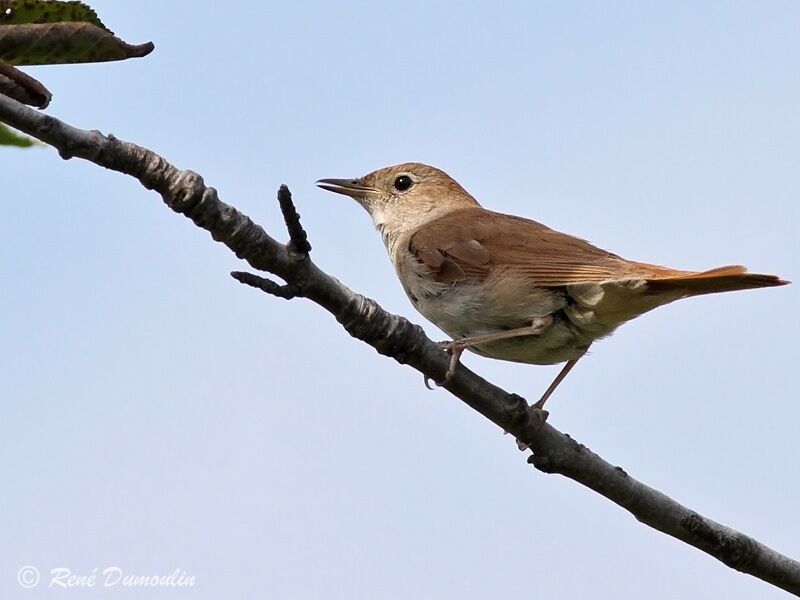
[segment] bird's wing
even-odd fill
[[[475,207],[454,211],[421,227],[410,239],[409,250],[423,263],[429,267],[438,281],[483,280],[493,272],[509,269],[528,276],[538,285],[549,287],[637,279],[652,280],[692,275],[694,273],[628,261],[614,254],[596,247],[582,239],[558,232],[532,220],[488,211]]]

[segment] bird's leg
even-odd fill
[[[561,382],[562,382],[578,361],[585,353],[585,351],[581,355],[574,359],[567,361],[562,369],[541,397],[531,408],[542,410],[545,403]]]
[[[534,412],[538,412],[539,417],[543,422],[548,417],[548,412],[543,409],[544,404],[546,401],[575,365],[581,357],[585,356],[586,350],[584,350],[582,354],[576,358],[568,361],[541,397],[531,408]],[[527,450],[530,445],[517,439],[517,445],[520,450]]]
[[[469,347],[511,338],[542,334],[552,324],[553,320],[552,315],[545,315],[545,316],[534,319],[530,325],[524,327],[506,330],[439,343],[450,355],[450,363],[443,382],[438,385],[441,385],[448,382],[454,374],[461,355]]]

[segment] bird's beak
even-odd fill
[[[356,179],[337,179],[329,178],[327,179],[320,179],[315,183],[321,188],[333,192],[354,197],[362,197],[372,193],[379,192],[376,189],[362,184]]]

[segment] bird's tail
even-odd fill
[[[791,283],[774,275],[748,273],[745,267],[738,265],[731,265],[700,272],[675,271],[668,269],[658,273],[652,278],[648,278],[648,292],[683,292],[687,295],[691,296],[766,287],[780,286]]]

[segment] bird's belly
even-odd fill
[[[585,353],[591,341],[562,321],[557,321],[542,334],[511,338],[480,345],[468,348],[479,355],[497,359],[530,364],[545,365],[555,364],[578,358]]]
[[[482,344],[469,348],[474,352],[487,357],[510,361],[545,365],[559,363],[581,356],[592,341],[560,314],[566,303],[562,294],[554,291],[522,284],[518,288],[503,286],[501,295],[489,282],[450,285],[418,295],[409,294],[417,309],[429,320],[434,323],[454,339],[459,339],[511,330],[530,326],[534,321],[543,317],[552,316],[554,322],[540,334],[515,337]]]

